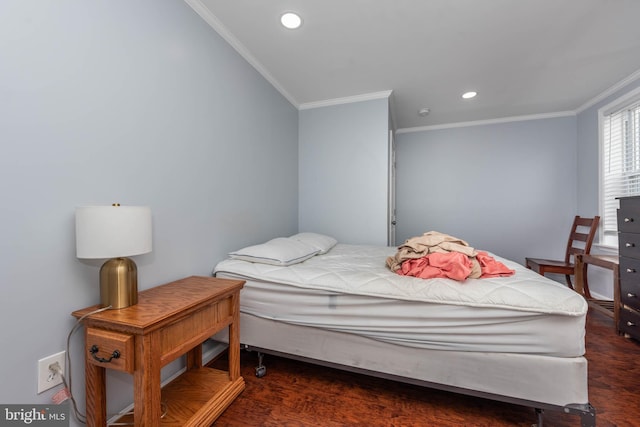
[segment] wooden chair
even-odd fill
[[[589,254],[599,223],[600,217],[596,216],[592,218],[584,218],[579,216],[575,216],[568,241],[564,260],[555,260],[526,257],[526,267],[535,271],[542,275],[549,273],[564,274],[569,287],[573,289],[571,277],[575,272],[575,256],[579,254]],[[585,287],[588,288],[586,277],[584,277]]]

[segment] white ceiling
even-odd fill
[[[290,101],[299,109],[368,94],[392,91],[392,111],[397,129],[534,115],[552,115],[578,111],[621,82],[640,76],[640,0],[253,0],[184,0],[228,41]],[[284,11],[295,11],[303,17],[303,26],[297,30],[287,30],[280,25],[279,18]],[[478,96],[471,100],[460,99],[466,90],[477,90]],[[419,118],[417,111],[425,106],[431,109],[429,116]]]

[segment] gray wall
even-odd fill
[[[0,403],[50,403],[51,391],[36,396],[36,360],[65,349],[66,337],[74,322],[70,312],[98,302],[98,262],[79,261],[75,258],[74,212],[75,206],[113,203],[151,206],[153,218],[154,252],[135,258],[139,269],[140,290],[188,275],[209,275],[214,264],[230,250],[297,231],[297,156],[298,112],[202,20],[185,2],[175,0],[93,1],[64,0],[46,1],[3,0],[0,4],[0,176],[2,238],[0,242],[0,312],[2,360],[0,367]],[[109,412],[131,402],[129,375],[110,375]],[[82,337],[80,332],[72,340],[74,392],[84,409]]]
[[[463,239],[476,248],[490,251],[523,264],[526,256],[563,257],[570,225],[576,212],[576,117],[556,118],[472,126],[398,134],[396,138],[397,164],[397,242],[400,243],[411,237],[432,230],[443,232]]]
[[[388,168],[388,149],[389,109],[388,98],[301,110],[299,122],[299,227],[301,231],[312,231],[332,235],[342,243],[387,245]]]

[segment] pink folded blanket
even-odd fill
[[[510,276],[514,274],[515,272],[483,251],[477,251],[475,257],[471,257],[459,252],[436,253],[432,253],[420,258],[414,259],[408,259],[404,261],[396,272],[401,275],[411,276],[421,278],[447,278],[460,281],[468,279],[474,269],[474,261],[478,263],[480,267],[480,278]]]

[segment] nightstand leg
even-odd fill
[[[186,370],[196,369],[203,366],[202,361],[203,355],[202,346],[201,344],[186,353]]]
[[[239,317],[239,293],[235,293],[232,297],[232,302],[231,306],[234,307],[233,320],[229,327],[229,348],[228,352],[229,364],[229,372],[230,380],[234,381],[240,377],[240,362]]]
[[[102,427],[106,426],[106,387],[105,382],[106,376],[105,369],[97,366],[87,361],[85,365],[86,395],[86,414],[88,427]]]
[[[136,364],[134,374],[134,422],[136,427],[155,427],[160,425],[161,407],[161,370],[159,342],[159,336],[157,332],[146,335],[136,337]]]

